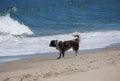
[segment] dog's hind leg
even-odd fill
[[[76,57],[79,49],[79,44],[77,44],[72,48],[75,53],[75,55]]]

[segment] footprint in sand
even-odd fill
[[[7,78],[2,81],[9,81],[9,78]]]

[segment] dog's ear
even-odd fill
[[[59,40],[55,40],[56,44],[58,41]]]
[[[49,46],[54,47],[56,47],[58,40],[53,40],[51,41]]]
[[[58,42],[58,40],[54,40],[55,44],[56,46]]]

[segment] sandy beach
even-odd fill
[[[120,81],[120,0],[0,0],[0,81]],[[59,52],[61,52],[64,58],[64,51],[65,51],[65,58],[57,59],[59,55]],[[77,57],[75,55],[76,51],[78,51]],[[67,52],[66,49],[70,49]]]
[[[46,56],[38,57],[27,59],[16,61],[11,62],[0,65],[0,81],[120,81],[120,47],[116,47],[112,48],[109,48],[98,51],[86,53],[81,53],[76,57],[74,57],[74,54],[71,55],[67,53],[64,59],[56,59],[57,56]]]

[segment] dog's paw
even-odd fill
[[[55,59],[62,59],[59,57],[57,58]]]

